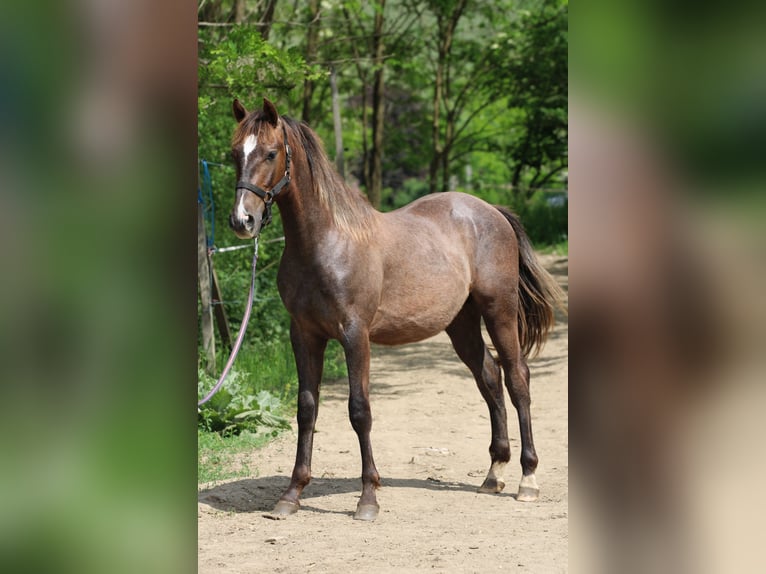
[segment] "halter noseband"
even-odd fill
[[[264,190],[260,187],[243,180],[238,181],[236,185],[236,190],[244,189],[254,193],[264,201],[265,205],[265,209],[262,216],[261,229],[267,226],[272,220],[272,213],[271,209],[274,199],[291,180],[290,173],[290,168],[291,150],[288,144],[286,129],[283,122],[282,129],[283,127],[284,145],[286,154],[284,175],[276,185],[269,191]]]

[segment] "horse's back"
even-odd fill
[[[406,243],[409,248],[418,251],[426,250],[432,253],[440,251],[443,255],[437,258],[447,257],[460,263],[458,267],[465,268],[471,276],[471,282],[475,281],[482,268],[504,266],[506,262],[516,269],[516,252],[518,245],[516,234],[506,218],[497,208],[474,196],[459,192],[444,192],[425,196],[395,211],[385,214],[390,223],[386,227],[386,233],[395,237],[387,239],[391,243]]]
[[[413,213],[419,216],[424,216],[431,215],[454,209],[462,210],[460,208],[477,209],[481,210],[485,207],[491,208],[492,206],[476,196],[461,192],[450,191],[448,192],[440,192],[428,194],[417,199],[407,204],[402,207],[387,213],[391,215]]]
[[[394,211],[384,214],[395,224],[436,226],[441,230],[449,234],[462,231],[475,236],[486,233],[498,234],[500,239],[507,239],[514,236],[506,220],[497,209],[480,198],[461,192],[444,192],[426,195]]]

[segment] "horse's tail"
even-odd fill
[[[523,354],[527,358],[534,350],[534,356],[540,351],[555,320],[555,309],[558,308],[566,313],[564,292],[555,280],[542,266],[518,217],[507,208],[496,206],[512,226],[517,237],[519,249],[519,290],[520,304],[518,312],[518,324],[519,338]]]

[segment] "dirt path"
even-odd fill
[[[314,478],[303,494],[301,511],[285,520],[277,521],[265,518],[287,485],[292,468],[296,439],[294,431],[250,455],[248,464],[258,475],[217,485],[200,485],[198,511],[198,562],[200,574],[273,573],[417,572],[421,571],[466,572],[567,572],[568,557],[567,321],[560,318],[541,355],[530,363],[533,427],[540,463],[536,474],[542,496],[532,504],[514,500],[521,472],[518,460],[520,443],[516,414],[507,397],[512,460],[506,471],[506,491],[496,496],[476,493],[488,469],[490,426],[486,407],[467,368],[457,358],[445,334],[402,348],[374,347],[371,378],[374,455],[384,485],[378,493],[380,516],[373,524],[352,520],[361,485],[361,465],[356,438],[347,417],[347,381],[323,383],[312,467]],[[567,284],[568,259],[545,255],[544,263],[563,285]]]

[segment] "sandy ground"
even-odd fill
[[[560,317],[542,353],[530,362],[533,427],[536,448],[540,461],[536,476],[541,489],[540,499],[530,504],[514,500],[521,472],[518,460],[520,444],[516,413],[507,397],[512,460],[505,472],[506,490],[497,496],[476,493],[489,467],[490,427],[487,408],[467,368],[457,358],[445,333],[418,344],[395,348],[374,347],[371,370],[372,438],[376,464],[383,481],[377,497],[381,510],[377,521],[369,523],[352,520],[361,487],[361,464],[356,436],[347,418],[347,380],[323,382],[312,466],[313,480],[303,493],[301,511],[285,520],[273,520],[266,517],[290,480],[297,434],[288,432],[269,445],[246,456],[254,477],[215,484],[200,484],[198,500],[198,567],[201,574],[223,573],[388,572],[566,572],[568,560],[568,420],[567,416],[568,332],[566,318]],[[568,258],[543,255],[545,266],[567,287]]]

